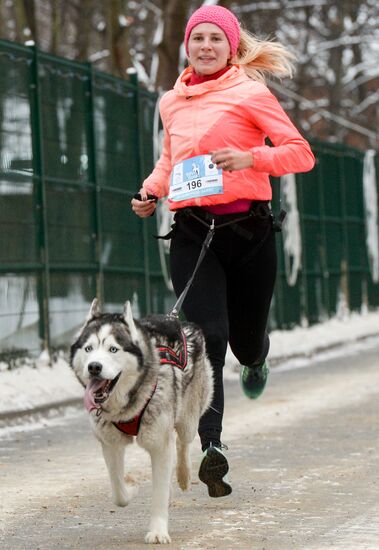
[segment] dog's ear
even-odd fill
[[[139,342],[138,341],[138,333],[133,318],[131,306],[129,301],[126,301],[124,305],[124,313],[123,311],[125,321],[129,328],[131,336],[132,341],[135,343]]]
[[[99,303],[97,298],[94,298],[91,305],[90,310],[88,314],[86,319],[86,323],[87,323],[92,319],[95,317],[99,316],[101,313],[99,306]]]
[[[97,298],[95,298],[92,302],[91,306],[83,325],[77,331],[75,336],[75,340],[78,339],[81,333],[84,329],[89,321],[90,321],[94,318],[99,316],[101,313],[99,306],[99,304]]]

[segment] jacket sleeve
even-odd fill
[[[164,132],[163,147],[161,155],[152,172],[144,181],[142,187],[149,193],[155,195],[159,198],[162,198],[168,195],[170,177],[172,169],[171,160],[171,156],[170,137],[166,128],[164,126]]]
[[[288,117],[276,98],[267,89],[267,93],[261,94],[254,97],[254,101],[249,102],[247,105],[250,117],[255,125],[265,133],[270,139],[274,146],[272,147],[265,145],[251,148],[253,155],[253,169],[259,172],[265,172],[273,176],[281,176],[288,173],[306,172],[311,170],[315,163],[315,159],[308,143],[300,134]]]

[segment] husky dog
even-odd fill
[[[85,403],[90,413],[91,426],[96,437],[100,441],[111,484],[113,502],[119,506],[126,506],[132,497],[133,490],[124,482],[124,447],[133,442],[136,437],[124,432],[124,426],[137,428],[136,442],[150,454],[152,467],[153,489],[151,519],[145,543],[171,543],[168,531],[168,512],[170,483],[174,457],[175,430],[176,432],[177,463],[176,470],[178,484],[183,491],[189,488],[191,468],[189,446],[196,434],[199,420],[210,404],[213,390],[212,371],[205,352],[204,338],[200,329],[191,323],[183,323],[163,316],[147,317],[138,321],[133,320],[130,303],[126,302],[123,314],[101,314],[96,298],[92,304],[87,320],[71,349],[71,365],[82,384],[86,386]]]

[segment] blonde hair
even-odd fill
[[[240,40],[237,52],[232,61],[240,65],[251,79],[265,82],[267,76],[283,77],[287,76],[292,77],[294,70],[293,60],[297,57],[284,46],[278,42],[267,40],[260,40],[245,29],[241,28],[240,33]]]

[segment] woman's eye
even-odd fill
[[[87,346],[83,349],[85,349],[85,352],[89,353],[90,352],[94,349],[93,348],[92,346]]]
[[[109,349],[110,352],[112,353],[116,353],[118,350],[118,348],[114,346],[111,346]]]

